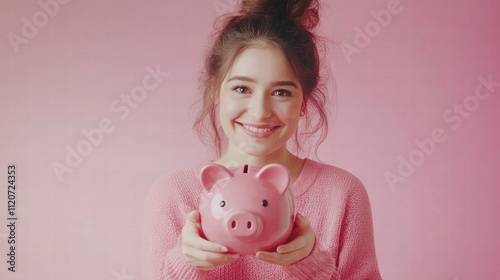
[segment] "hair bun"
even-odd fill
[[[319,23],[318,8],[319,5],[318,0],[242,0],[241,4],[240,13],[243,16],[269,16],[277,18],[290,19],[298,23],[308,30],[313,29]]]

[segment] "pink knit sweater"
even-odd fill
[[[375,251],[370,203],[364,186],[356,177],[342,169],[306,159],[302,172],[292,187],[298,213],[304,215],[310,222],[316,235],[316,242],[310,255],[294,264],[286,266],[272,265],[259,260],[252,256],[243,256],[232,264],[219,267],[210,271],[197,270],[186,262],[181,252],[180,241],[180,233],[183,227],[187,213],[193,210],[197,210],[198,202],[202,187],[198,180],[200,169],[209,162],[202,162],[190,167],[179,170],[156,181],[148,193],[145,205],[144,234],[143,279],[153,280],[168,279],[310,279],[375,280],[381,279],[378,268]]]

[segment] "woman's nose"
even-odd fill
[[[272,113],[272,108],[270,100],[265,96],[257,94],[253,94],[255,95],[252,95],[251,99],[248,105],[247,111],[250,116],[257,120],[264,119],[270,117]]]

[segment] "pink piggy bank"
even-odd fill
[[[200,178],[204,189],[200,199],[200,210],[202,230],[207,240],[224,245],[232,252],[245,255],[254,254],[258,251],[274,251],[277,246],[286,242],[291,233],[295,218],[295,209],[293,196],[289,187],[289,171],[285,166],[278,164],[270,164],[261,168],[247,166],[227,169],[223,166],[216,164],[210,164],[201,170]]]

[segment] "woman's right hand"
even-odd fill
[[[227,253],[228,248],[222,245],[215,243],[209,241],[200,236],[201,231],[200,216],[199,211],[193,211],[187,214],[186,222],[181,233],[181,240],[182,252],[187,262],[194,267],[201,270],[211,270],[219,266],[229,264],[239,258],[238,254]]]

